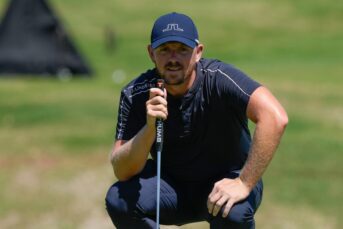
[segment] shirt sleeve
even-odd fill
[[[244,113],[245,113],[250,97],[257,88],[262,85],[252,79],[244,73],[238,69],[230,65],[226,65],[218,70],[218,74],[220,74],[219,80],[219,84],[222,89],[222,92],[224,92],[224,96],[230,104],[230,105]]]
[[[141,129],[144,124],[141,117],[138,117],[136,109],[138,108],[133,105],[132,98],[122,91],[119,103],[118,113],[118,117],[116,131],[116,139],[119,140],[129,140],[136,135],[139,130]]]

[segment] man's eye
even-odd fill
[[[188,53],[188,49],[186,48],[180,48],[180,52],[183,54],[184,54]]]
[[[160,53],[164,53],[168,52],[168,49],[164,47],[160,48],[159,51]]]

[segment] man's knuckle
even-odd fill
[[[223,213],[225,214],[226,213],[227,214],[229,212],[230,208],[226,205],[223,209]]]
[[[215,198],[213,197],[210,198],[210,203],[214,204],[215,202]]]

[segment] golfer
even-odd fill
[[[276,151],[288,121],[287,113],[269,90],[233,66],[217,60],[201,58],[205,46],[199,41],[197,29],[191,18],[183,14],[171,13],[159,17],[154,24],[151,34],[151,42],[148,46],[148,53],[155,66],[153,70],[147,70],[122,89],[119,106],[116,139],[111,156],[111,161],[115,175],[119,181],[112,185],[107,193],[106,202],[107,210],[115,226],[120,229],[125,228],[139,229],[156,227],[156,149],[155,145],[156,133],[156,119],[160,118],[164,120],[164,140],[161,163],[160,198],[160,223],[167,225],[180,225],[205,220],[210,223],[210,228],[255,228],[254,216],[261,202],[263,187],[261,178]],[[161,78],[165,80],[165,91],[156,88],[156,81]],[[252,138],[248,128],[248,119],[255,123],[256,127]]]

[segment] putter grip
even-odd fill
[[[156,149],[159,153],[160,152],[162,151],[163,143],[163,136],[164,130],[163,119],[159,118],[156,121]],[[162,79],[158,79],[156,87],[164,91],[164,80]]]

